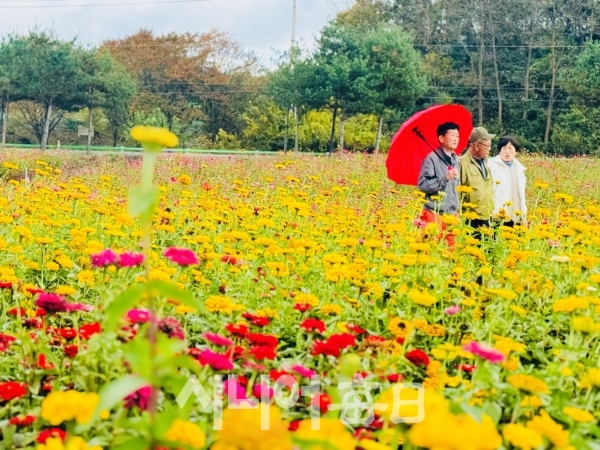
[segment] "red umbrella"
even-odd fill
[[[437,127],[444,122],[455,122],[459,127],[460,142],[456,152],[460,154],[468,145],[468,139],[473,128],[471,113],[461,105],[435,105],[415,114],[404,123],[394,137],[391,144],[386,162],[388,178],[399,184],[416,186],[422,162],[427,155],[439,146],[439,141],[437,137]]]

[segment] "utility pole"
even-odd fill
[[[292,34],[290,52],[290,63],[293,70],[293,63],[295,42],[296,30],[296,12],[297,0],[293,0],[292,28]],[[284,147],[284,152],[287,153],[288,149],[289,118],[290,110],[291,108],[295,117],[295,110],[292,104],[286,110],[285,124]],[[297,135],[296,140],[295,151],[298,151]]]
[[[290,55],[292,68],[293,70],[294,64],[294,59],[297,47],[296,38],[297,0],[293,0],[292,30],[291,51]],[[299,125],[298,108],[292,104],[292,108],[294,115],[296,125],[295,130],[295,147],[294,151],[297,153],[299,150]]]

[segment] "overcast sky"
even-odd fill
[[[248,49],[254,50],[264,64],[269,65],[275,51],[289,49],[291,38],[292,8],[293,0],[77,0],[0,0],[0,33],[19,31],[24,32],[37,25],[43,28],[53,27],[60,36],[65,38],[79,36],[81,42],[96,44],[110,38],[121,38],[134,33],[141,28],[149,28],[160,34],[172,32],[205,32],[214,27],[228,32]],[[348,4],[349,0],[297,0],[297,38],[309,46],[321,28],[339,9]],[[49,7],[52,5],[73,5],[70,7]]]

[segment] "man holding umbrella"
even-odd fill
[[[436,223],[444,232],[446,228],[440,217],[445,214],[457,215],[459,206],[459,200],[456,188],[460,183],[459,161],[456,152],[460,141],[459,132],[459,125],[453,122],[444,122],[437,127],[437,136],[440,146],[426,156],[421,166],[417,183],[418,189],[424,193],[427,201],[424,206],[420,219],[427,223]],[[454,247],[454,237],[453,233],[446,233],[446,240],[450,248]]]

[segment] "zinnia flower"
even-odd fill
[[[7,382],[0,382],[0,400],[3,400],[4,402],[8,402],[16,398],[24,397],[27,393],[27,389],[23,383],[9,381]]]
[[[215,333],[207,332],[202,335],[203,338],[216,345],[221,346],[229,347],[229,346],[233,345],[233,341],[228,338],[225,337]]]
[[[506,357],[503,353],[487,345],[479,343],[473,341],[463,346],[463,350],[467,351],[489,361],[494,364],[497,364],[505,361]]]
[[[90,255],[91,261],[92,266],[98,268],[106,267],[117,262],[119,258],[115,252],[110,249],[106,249],[100,252]]]
[[[119,267],[124,268],[131,267],[135,267],[143,264],[144,260],[144,253],[125,252],[120,254],[117,263]]]
[[[148,385],[143,387],[139,389],[133,393],[128,395],[124,400],[124,406],[127,408],[132,408],[135,406],[139,408],[140,410],[144,411],[148,410],[150,397],[152,393],[152,387]]]
[[[425,352],[419,349],[415,349],[405,354],[405,357],[412,363],[419,366],[428,366],[430,361],[429,358]]]
[[[454,305],[452,306],[447,308],[443,311],[448,315],[454,315],[461,311],[461,310],[460,306],[456,305]]]
[[[191,250],[182,248],[170,247],[164,251],[164,256],[172,262],[179,265],[184,266],[194,265],[199,263],[199,260],[195,253]]]
[[[68,311],[68,303],[64,296],[56,294],[46,293],[44,292],[39,294],[35,302],[35,306],[42,308],[49,313],[66,312]]]
[[[221,354],[212,351],[207,348],[198,355],[197,360],[203,365],[208,365],[215,370],[225,371],[234,369],[234,367],[231,361],[225,356]]]

